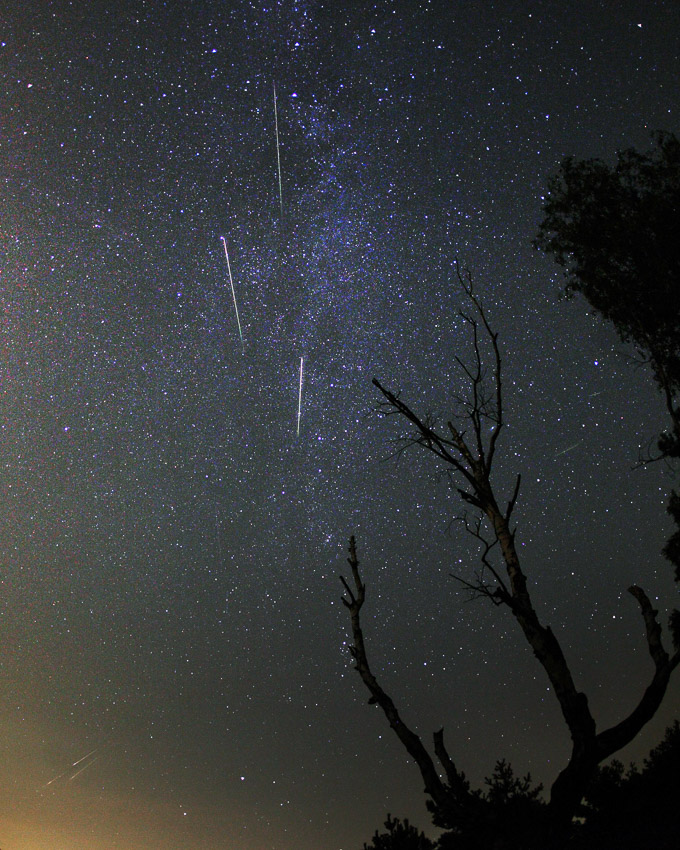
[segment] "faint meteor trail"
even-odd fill
[[[570,452],[580,445],[584,441],[582,440],[577,442],[558,452],[554,457],[556,458],[566,453]]]
[[[93,764],[97,761],[99,757],[95,757],[84,765],[84,766],[77,771],[70,777],[69,781],[72,781],[83,772],[89,768]]]
[[[96,752],[97,752],[98,748],[95,748],[84,756],[77,760],[78,761],[73,762],[71,766],[74,767],[76,766],[91,756]]]
[[[243,338],[237,303],[235,292],[230,265],[226,239],[222,235],[221,239],[223,243],[227,264],[230,283],[237,322],[243,352],[245,351]]]
[[[217,500],[214,504],[215,520],[215,535],[218,553],[218,562],[221,566],[222,562],[222,550],[220,532],[220,527]]]
[[[303,356],[300,360],[299,379],[298,408],[297,417],[297,434],[299,437],[300,429],[301,407],[302,390],[303,378]]]
[[[54,777],[42,786],[39,790],[46,788],[64,776],[69,772],[70,768],[69,769],[69,770],[64,771],[56,776]]]
[[[273,84],[274,106],[275,128],[278,179],[280,206],[281,214],[283,217],[282,186],[280,154],[279,136],[278,125],[277,98],[275,81]]]

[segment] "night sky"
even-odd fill
[[[665,423],[663,404],[649,376],[580,300],[559,300],[562,278],[555,263],[531,249],[548,180],[565,156],[613,158],[617,148],[649,148],[653,129],[679,130],[680,6],[671,0],[313,2],[26,0],[5,5],[0,17],[0,214],[2,333],[0,397],[0,844],[4,850],[358,850],[390,812],[429,829],[421,779],[351,668],[347,612],[339,602],[349,534],[355,533],[368,592],[363,621],[374,672],[424,739],[443,724],[455,763],[479,784],[501,756],[548,784],[565,763],[570,741],[543,673],[507,611],[469,600],[448,574],[473,575],[477,550],[451,520],[462,512],[458,497],[432,458],[414,451],[390,461],[400,423],[376,415],[375,376],[421,411],[449,416],[462,379],[453,359],[468,350],[454,263],[467,264],[500,340],[504,358],[508,426],[500,443],[496,481],[503,500],[517,471],[524,482],[516,512],[519,543],[540,617],[559,632],[578,684],[587,691],[600,726],[615,722],[633,707],[653,672],[636,603],[624,590],[635,581],[658,601],[663,623],[678,594],[660,550],[671,528],[664,507],[673,478],[662,465],[632,468]],[[661,712],[621,758],[641,760],[677,712],[677,680]],[[226,238],[243,339],[241,345],[222,239]],[[300,358],[305,362],[298,434]],[[278,179],[275,117],[278,121],[281,186]]]

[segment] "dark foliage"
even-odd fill
[[[632,341],[651,366],[658,384],[666,395],[675,425],[678,425],[677,395],[680,388],[680,141],[674,135],[661,133],[656,136],[656,147],[645,155],[631,149],[619,153],[616,165],[611,167],[600,160],[579,161],[569,158],[564,161],[556,177],[551,180],[536,245],[552,255],[565,270],[567,294],[581,293],[597,313],[612,322],[623,340]],[[675,433],[676,440],[666,437],[664,450],[668,455],[680,456],[680,433]]]
[[[659,850],[675,850],[680,842],[680,726],[677,721],[667,731],[664,739],[645,760],[642,771],[632,765],[626,773],[622,764],[616,761],[599,769],[587,792],[583,808],[584,824],[575,837],[572,846],[577,850],[639,850],[644,847]]]
[[[485,779],[486,790],[472,791],[463,817],[458,817],[454,823],[449,824],[439,816],[433,806],[429,806],[435,825],[448,829],[440,838],[437,846],[438,850],[488,850],[493,847],[505,850],[545,850],[545,835],[546,805],[541,796],[542,786],[534,786],[529,774],[523,778],[516,777],[510,764],[503,759],[496,763],[492,776]]]
[[[671,494],[667,510],[674,521],[676,526],[676,531],[672,534],[663,550],[665,557],[675,566],[675,580],[680,582],[680,494],[674,490]]]
[[[581,293],[596,312],[613,323],[622,340],[634,343],[641,358],[650,365],[671,418],[670,429],[660,436],[658,446],[661,458],[680,459],[680,140],[673,134],[657,133],[653,150],[643,154],[631,149],[620,152],[613,168],[600,160],[565,160],[551,182],[535,246],[548,252],[565,270],[567,295]],[[680,496],[673,492],[668,509],[678,528],[663,551],[667,559],[674,565],[676,581],[680,581]]]
[[[364,850],[490,850],[497,847],[509,850],[545,850],[543,824],[546,806],[541,797],[542,786],[533,786],[530,774],[523,778],[516,777],[509,763],[501,759],[496,765],[492,776],[485,779],[486,790],[469,791],[464,813],[451,825],[430,805],[435,825],[446,830],[435,843],[409,823],[408,818],[402,822],[388,814],[385,823],[386,832],[379,834],[377,830],[370,845],[364,844]]]
[[[434,850],[435,844],[421,832],[411,825],[407,818],[402,822],[397,818],[392,818],[389,813],[384,824],[387,832],[380,834],[376,831],[370,845],[364,844],[362,850]]]
[[[666,732],[663,741],[649,753],[641,769],[631,764],[627,771],[619,760],[598,768],[590,783],[579,814],[582,822],[576,829],[567,845],[570,850],[641,850],[648,847],[657,850],[676,850],[680,832],[680,724],[677,720]],[[498,761],[492,776],[485,780],[486,790],[471,792],[470,818],[464,827],[444,832],[435,843],[408,822],[387,816],[386,833],[376,832],[370,845],[364,844],[364,850],[524,850],[546,850],[541,825],[546,809],[541,797],[541,786],[533,786],[529,775],[522,779],[516,777],[507,761]]]

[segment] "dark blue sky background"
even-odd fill
[[[560,273],[531,248],[548,180],[565,156],[613,158],[617,148],[648,147],[655,129],[678,130],[680,10],[674,2],[273,2],[40,2],[4,10],[0,35],[0,219],[2,335],[0,386],[0,840],[4,849],[349,850],[360,847],[389,811],[427,826],[420,779],[351,670],[339,582],[348,536],[355,532],[369,590],[364,623],[375,670],[407,718],[425,738],[444,724],[453,758],[478,783],[502,756],[548,784],[565,761],[569,741],[544,676],[505,612],[467,601],[448,574],[475,570],[477,553],[454,524],[460,502],[431,459],[412,453],[389,461],[396,424],[375,415],[374,375],[419,409],[448,415],[462,381],[453,357],[468,350],[453,263],[466,263],[500,338],[505,364],[508,424],[499,455],[498,490],[523,473],[517,532],[540,615],[563,635],[565,650],[602,726],[631,709],[651,673],[639,613],[624,589],[635,580],[665,609],[676,604],[670,569],[658,554],[669,531],[664,502],[673,480],[662,467],[631,468],[664,424],[663,407],[649,377],[580,301],[559,301]],[[659,740],[677,705],[677,683],[664,710],[624,758],[638,758]],[[221,237],[226,237],[243,332],[241,347]],[[276,83],[283,213],[279,200],[273,91]],[[300,358],[305,358],[299,434],[296,428]]]

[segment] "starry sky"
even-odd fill
[[[516,512],[520,547],[540,616],[556,630],[601,726],[630,711],[651,674],[640,615],[624,588],[636,581],[666,613],[678,597],[660,550],[670,530],[664,507],[673,478],[661,465],[632,468],[664,424],[663,406],[647,372],[581,301],[559,300],[561,277],[555,263],[531,249],[548,180],[565,156],[613,158],[617,148],[649,148],[652,130],[679,130],[680,8],[671,0],[543,2],[539,0],[382,0],[378,2],[203,0],[27,0],[6,6],[0,18],[0,300],[2,305],[0,395],[0,840],[3,850],[318,850],[358,850],[390,812],[428,827],[421,779],[351,670],[347,613],[339,601],[349,534],[356,534],[368,594],[363,621],[374,670],[411,725],[426,739],[443,724],[456,763],[478,784],[501,756],[548,784],[568,757],[568,738],[546,679],[507,612],[468,599],[448,574],[473,575],[477,550],[452,521],[461,511],[457,495],[432,459],[416,452],[391,460],[399,424],[376,415],[375,376],[421,411],[448,416],[462,384],[454,359],[468,350],[454,263],[467,264],[500,340],[504,359],[508,426],[499,447],[496,483],[501,498],[518,471],[524,482]],[[675,682],[664,708],[623,758],[640,760],[674,716],[680,690]],[[222,239],[226,240],[242,332],[241,342]],[[300,358],[305,360],[298,422]]]

